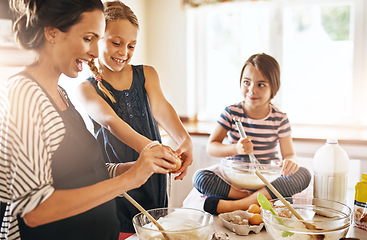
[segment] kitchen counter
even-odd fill
[[[215,217],[214,218],[214,229],[219,232],[219,231],[224,232],[228,234],[230,238],[230,240],[242,240],[246,239],[257,240],[272,240],[272,239],[266,231],[264,226],[262,231],[257,234],[256,234],[252,232],[247,236],[240,236],[232,232],[223,226],[219,218],[217,216]],[[361,240],[366,238],[367,231],[355,227],[351,227],[347,233],[347,237],[354,238],[358,238]],[[135,234],[130,237],[125,240],[138,240],[138,238]]]

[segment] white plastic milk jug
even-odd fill
[[[317,198],[332,200],[344,203],[346,204],[347,200],[347,176],[349,168],[349,158],[347,154],[339,145],[337,139],[327,139],[326,144],[316,151],[313,161],[314,173],[314,197]]]

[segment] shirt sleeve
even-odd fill
[[[283,112],[283,117],[279,125],[278,132],[279,139],[280,138],[286,137],[290,135],[291,135],[291,125],[286,114],[284,113]]]
[[[1,173],[0,182],[0,197],[3,202],[9,202],[11,211],[10,215],[15,216],[19,215],[22,217],[48,198],[54,192],[51,165],[51,159],[54,152],[58,147],[65,133],[65,127],[60,116],[44,93],[37,84],[24,78],[14,79],[1,86],[2,91],[0,101],[1,106],[0,119],[1,123],[0,128],[0,147],[1,151],[0,156]]]
[[[230,107],[226,107],[221,114],[217,121],[222,127],[228,131],[230,131],[232,128],[233,118]]]

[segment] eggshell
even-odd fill
[[[171,172],[175,172],[181,168],[182,164],[182,160],[178,157],[175,158],[177,159],[176,166]]]

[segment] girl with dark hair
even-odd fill
[[[36,51],[37,58],[31,65],[25,66],[24,70],[8,79],[1,79],[0,87],[0,201],[6,205],[0,233],[0,239],[45,240],[55,239],[66,240],[102,240],[117,240],[119,236],[119,226],[114,198],[126,191],[139,187],[154,173],[165,174],[175,168],[175,156],[161,147],[155,142],[145,147],[136,163],[128,170],[123,172],[121,166],[111,163],[106,165],[102,151],[98,143],[86,128],[82,119],[70,101],[65,91],[57,84],[61,74],[74,78],[83,68],[83,62],[89,62],[98,55],[98,42],[104,33],[105,25],[102,3],[98,0],[61,0],[33,1],[29,0],[19,1],[14,0],[10,2],[18,17],[14,24],[14,32],[18,42],[23,48]]]
[[[282,168],[282,176],[270,183],[285,197],[289,197],[304,190],[310,184],[311,174],[307,169],[298,165],[293,147],[291,135],[291,127],[286,114],[277,109],[271,102],[280,88],[280,68],[278,62],[269,55],[263,53],[251,56],[246,62],[241,71],[240,80],[241,94],[245,97],[243,101],[226,107],[219,118],[214,132],[210,135],[207,146],[207,151],[209,155],[222,158],[235,155],[244,161],[248,161],[248,154],[253,151],[257,159],[262,163],[278,162]],[[262,193],[269,199],[277,198],[266,186],[255,191],[240,188],[234,184],[225,179],[218,165],[208,169],[198,170],[193,177],[193,182],[196,189],[207,197],[204,203],[204,210],[214,214],[239,210],[247,210],[251,204],[257,203],[257,193]],[[239,120],[243,126],[248,138],[241,138],[235,122]],[[227,135],[230,144],[222,142]],[[278,152],[278,146],[280,148],[281,158]]]
[[[145,65],[129,65],[137,44],[137,37],[139,26],[137,18],[131,9],[120,1],[109,1],[104,3],[105,7],[106,30],[103,39],[99,42],[99,47],[98,69],[92,61],[89,65],[94,75],[81,84],[79,96],[93,122],[95,136],[104,150],[107,162],[114,163],[119,163],[127,169],[136,164],[135,160],[139,157],[144,146],[154,141],[161,141],[158,123],[170,136],[179,147],[175,152],[183,161],[182,166],[176,173],[175,179],[182,179],[186,174],[188,166],[192,164],[192,143],[189,135],[183,126],[175,110],[165,98],[160,85],[158,74],[153,67]],[[167,206],[167,175],[154,174],[144,185],[137,189],[129,191],[130,195],[146,209],[158,208]],[[121,223],[121,231],[130,233],[134,231],[131,219],[139,211],[125,199],[125,198],[116,197],[118,217]]]

